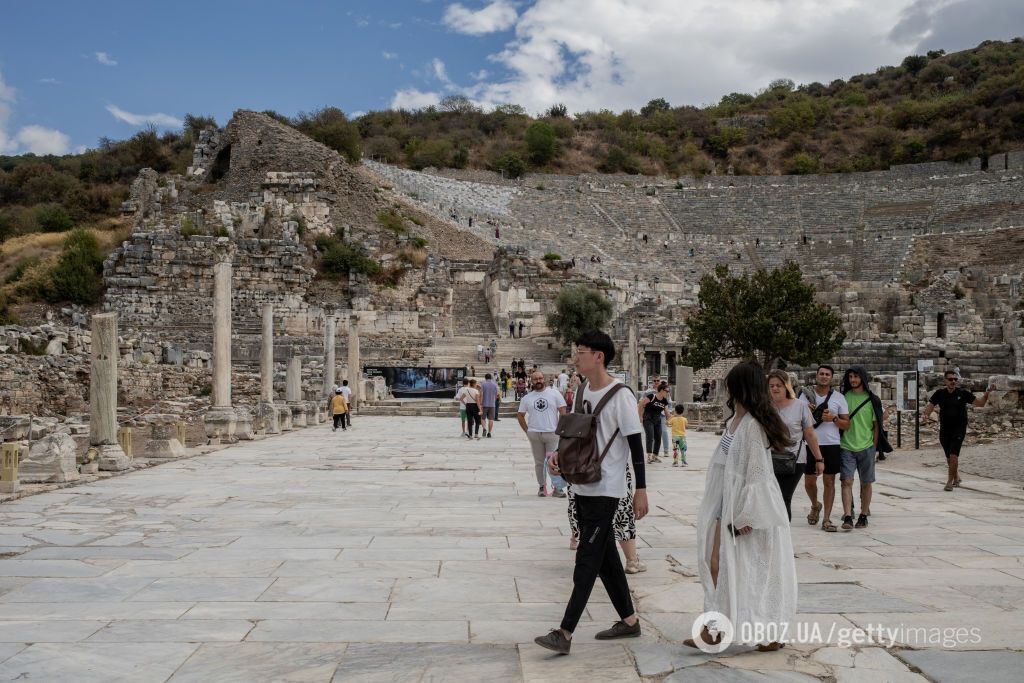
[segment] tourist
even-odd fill
[[[821,530],[828,532],[836,532],[837,528],[830,519],[835,497],[835,476],[841,472],[841,430],[849,428],[849,412],[846,400],[842,393],[834,390],[832,386],[834,371],[831,366],[821,364],[816,371],[814,389],[805,388],[804,392],[814,423],[815,432],[823,462],[807,459],[804,479],[805,489],[812,506],[807,517],[808,525],[816,525],[823,511]],[[822,502],[817,500],[817,479],[822,476],[823,487]]]
[[[842,526],[843,531],[867,527],[872,493],[872,484],[875,480],[875,455],[879,448],[881,432],[881,401],[868,389],[869,375],[862,366],[854,366],[847,370],[844,377],[842,390],[848,405],[850,425],[843,431],[840,442],[842,499],[844,514]],[[852,518],[853,494],[853,482],[855,473],[860,477],[860,487],[861,513],[855,525]]]
[[[661,440],[662,450],[667,456],[670,444],[673,443],[670,438],[670,431],[668,422],[671,417],[674,406],[674,401],[672,398],[672,385],[667,382],[665,384],[666,388],[668,405],[666,407],[666,411],[659,416],[659,420],[661,424],[662,436]]]
[[[573,632],[584,612],[596,580],[599,576],[620,619],[610,628],[596,634],[596,638],[602,640],[641,636],[641,628],[631,598],[627,578],[614,542],[614,520],[620,500],[626,496],[626,462],[631,458],[636,479],[633,505],[636,519],[642,519],[648,511],[641,429],[634,397],[623,384],[608,374],[607,365],[614,359],[615,351],[611,338],[607,334],[595,330],[584,334],[575,341],[577,348],[575,366],[589,379],[581,391],[582,400],[598,412],[596,437],[598,450],[605,454],[601,462],[601,479],[593,483],[572,485],[580,527],[579,546],[576,551],[573,578],[574,587],[559,628],[534,640],[538,645],[563,654],[569,654]],[[552,473],[559,474],[557,453],[549,462]]]
[[[705,378],[701,386],[702,392],[700,398],[700,402],[707,402],[710,393],[711,387],[709,380]]]
[[[668,405],[669,405],[667,384],[662,383],[653,395],[645,395],[638,405],[638,417],[642,417],[643,430],[646,436],[646,443],[647,463],[660,463],[659,454],[662,437],[662,416],[668,418]]]
[[[339,388],[329,402],[329,411],[333,418],[333,422],[332,431],[336,431],[340,425],[342,430],[346,431],[345,414],[348,410],[348,404],[342,392]]]
[[[497,348],[498,345],[496,339],[492,338],[490,342],[490,349],[492,357],[496,356]]]
[[[480,402],[485,427],[483,432],[487,438],[491,438],[497,409],[498,386],[492,379],[492,374],[486,373],[484,382],[480,386],[481,397]]]
[[[569,380],[569,376],[566,370],[562,369],[559,374],[557,380],[558,390],[564,397],[568,389]]]
[[[531,391],[521,400],[517,415],[519,424],[528,437],[535,463],[535,472],[538,485],[538,497],[546,496],[546,483],[545,462],[546,454],[557,449],[558,438],[555,432],[559,416],[566,413],[566,403],[561,394],[546,387],[544,375],[538,371],[531,376]],[[557,497],[564,497],[567,493],[563,490],[555,489],[552,493]]]
[[[472,378],[476,378],[476,374],[475,365],[471,366],[470,367],[470,374]]]
[[[524,323],[521,319],[518,323],[519,338],[523,337],[524,326],[525,327]]]
[[[955,371],[947,370],[944,374],[945,387],[936,391],[932,394],[922,415],[922,419],[926,424],[935,408],[939,408],[939,440],[947,460],[948,477],[944,490],[950,491],[961,483],[958,473],[958,460],[966,434],[968,419],[968,406],[984,407],[987,403],[994,386],[989,386],[981,398],[977,398],[972,392],[956,386],[958,378]]]
[[[515,321],[510,316],[509,327],[510,338],[514,338],[515,336]]]
[[[344,414],[347,427],[352,427],[351,418],[351,414],[353,410],[352,399],[351,400],[352,391],[349,386],[349,382],[347,379],[342,381],[341,392],[345,398],[347,406],[347,409]]]
[[[468,387],[464,395],[463,400],[466,406],[467,418],[467,430],[466,434],[467,438],[471,438],[480,439],[481,420],[480,401],[480,389],[478,388],[476,379],[470,379]]]
[[[484,347],[482,343],[478,343],[476,347],[477,359],[478,363],[484,361]]]
[[[685,408],[682,403],[677,403],[674,409],[675,415],[669,421],[672,431],[672,436],[674,448],[673,453],[673,466],[687,466],[686,455],[687,448],[686,431],[688,424],[688,419],[684,416]]]
[[[459,405],[459,412],[461,424],[461,435],[466,435],[467,431],[466,427],[467,423],[467,410],[465,400],[470,384],[470,379],[465,377],[462,381],[462,385],[456,393],[454,399]]]
[[[795,615],[797,604],[797,579],[789,524],[779,486],[773,474],[769,450],[784,451],[793,447],[788,430],[771,402],[763,369],[755,363],[739,363],[726,375],[727,405],[732,411],[707,471],[704,495],[698,513],[698,570],[704,594],[703,612],[719,612],[728,618],[735,629],[737,642],[742,642],[744,634],[783,632]],[[704,623],[699,638],[709,645],[719,644],[722,636],[715,622]],[[761,651],[779,650],[783,643],[774,641],[756,648]],[[684,645],[697,647],[693,639],[686,639]]]
[[[823,470],[824,464],[814,429],[814,420],[807,402],[797,400],[788,375],[784,371],[776,369],[768,373],[768,389],[774,405],[787,428],[796,449],[785,451],[784,455],[796,456],[789,462],[784,462],[787,458],[779,462],[773,462],[775,473],[786,506],[787,516],[792,520],[791,503],[793,494],[798,483],[804,476],[807,469],[808,451],[813,455],[813,460],[817,463],[815,471]],[[790,464],[793,471],[788,471]]]

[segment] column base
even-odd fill
[[[278,434],[281,430],[277,408],[271,403],[262,402],[257,406],[255,414],[255,422],[258,426],[258,431],[263,430],[266,435]]]
[[[256,435],[253,416],[247,408],[237,407],[235,410],[236,418],[235,437],[239,440],[254,440]]]
[[[286,405],[275,405],[275,410],[277,411],[279,428],[281,432],[288,432],[294,429],[292,422],[292,412],[290,407]]]
[[[307,426],[307,422],[306,407],[305,403],[290,403],[288,407],[291,409],[292,425],[293,428],[302,428]]]
[[[132,462],[119,444],[102,444],[94,447],[98,452],[98,456],[95,462],[98,466],[98,469],[104,471],[123,471],[132,468]],[[83,474],[87,471],[85,466],[82,467]]]
[[[216,406],[210,408],[204,418],[204,424],[207,437],[216,443],[233,443],[237,440],[235,436],[237,417],[233,408],[229,406]]]

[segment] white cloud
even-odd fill
[[[51,154],[56,155],[62,155],[67,154],[70,148],[70,140],[69,136],[57,130],[35,125],[29,125],[20,129],[14,139],[24,151],[41,155]]]
[[[0,154],[22,154],[28,152],[38,154],[66,154],[70,146],[70,137],[60,131],[33,124],[24,126],[12,137],[8,130],[13,105],[16,101],[16,90],[4,81],[2,73],[0,73]]]
[[[489,72],[485,69],[481,69],[477,71],[469,73],[472,79],[476,80],[483,80],[489,76]]]
[[[62,83],[58,79],[54,78],[41,78],[38,82],[42,84],[48,84],[57,85]]]
[[[393,52],[386,51],[382,51],[382,57],[386,60],[393,60],[398,58],[398,54]]]
[[[433,74],[447,89],[455,86],[448,76],[445,64],[440,58],[434,58],[431,63]]]
[[[429,106],[438,104],[442,96],[436,92],[426,92],[413,88],[396,91],[389,106],[393,109],[402,109],[411,110],[420,109]]]
[[[107,105],[106,108],[116,119],[134,126],[139,126],[152,125],[162,127],[175,128],[179,128],[183,126],[182,120],[168,114],[163,113],[143,114],[136,114],[128,112],[114,105]]]
[[[93,53],[96,59],[100,64],[107,66],[117,66],[118,62],[114,59],[107,53],[102,51]]]
[[[515,25],[518,14],[514,5],[508,0],[494,0],[481,9],[474,11],[459,3],[450,4],[444,12],[443,19],[444,24],[458,32],[473,35],[482,35],[506,30]]]
[[[735,0],[727,4],[716,0],[538,0],[519,14],[509,0],[500,0],[474,12],[457,3],[447,7],[443,21],[456,31],[477,35],[515,26],[515,37],[488,58],[497,67],[467,86],[442,80],[447,91],[461,93],[485,107],[503,103],[517,103],[537,113],[560,101],[572,111],[638,109],[651,99],[662,97],[674,105],[713,103],[732,91],[753,93],[782,76],[803,83],[834,80],[892,65],[943,34],[947,50],[973,46],[977,33],[1020,33],[1024,22],[1024,4],[1016,0],[990,0],[986,3],[955,0]],[[970,30],[957,28],[965,21],[954,21],[955,9],[967,11],[969,6],[978,8]],[[906,31],[914,16],[927,16],[927,25]]]

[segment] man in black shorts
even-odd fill
[[[974,394],[965,389],[957,387],[957,376],[954,371],[949,370],[944,373],[945,388],[933,392],[921,417],[926,424],[935,408],[939,408],[939,439],[947,460],[948,470],[948,479],[944,491],[950,491],[961,483],[958,474],[958,460],[966,433],[968,421],[968,406],[982,407],[986,405],[993,387],[989,386],[981,398],[977,398]]]
[[[804,481],[805,489],[811,503],[811,509],[806,519],[810,525],[816,525],[823,512],[821,528],[825,531],[834,533],[837,529],[830,519],[835,496],[835,479],[841,468],[840,446],[841,430],[849,427],[849,411],[845,396],[832,386],[834,371],[829,365],[822,365],[816,370],[814,390],[805,389],[803,397],[809,404],[815,424],[815,430],[824,463],[816,462],[812,456],[807,458]],[[817,496],[817,479],[819,475],[823,481],[823,502],[819,504]]]

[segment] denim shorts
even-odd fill
[[[840,450],[841,462],[840,481],[853,480],[855,471],[859,474],[860,484],[869,484],[875,482],[875,458],[876,448],[872,446],[864,450],[858,451]]]

